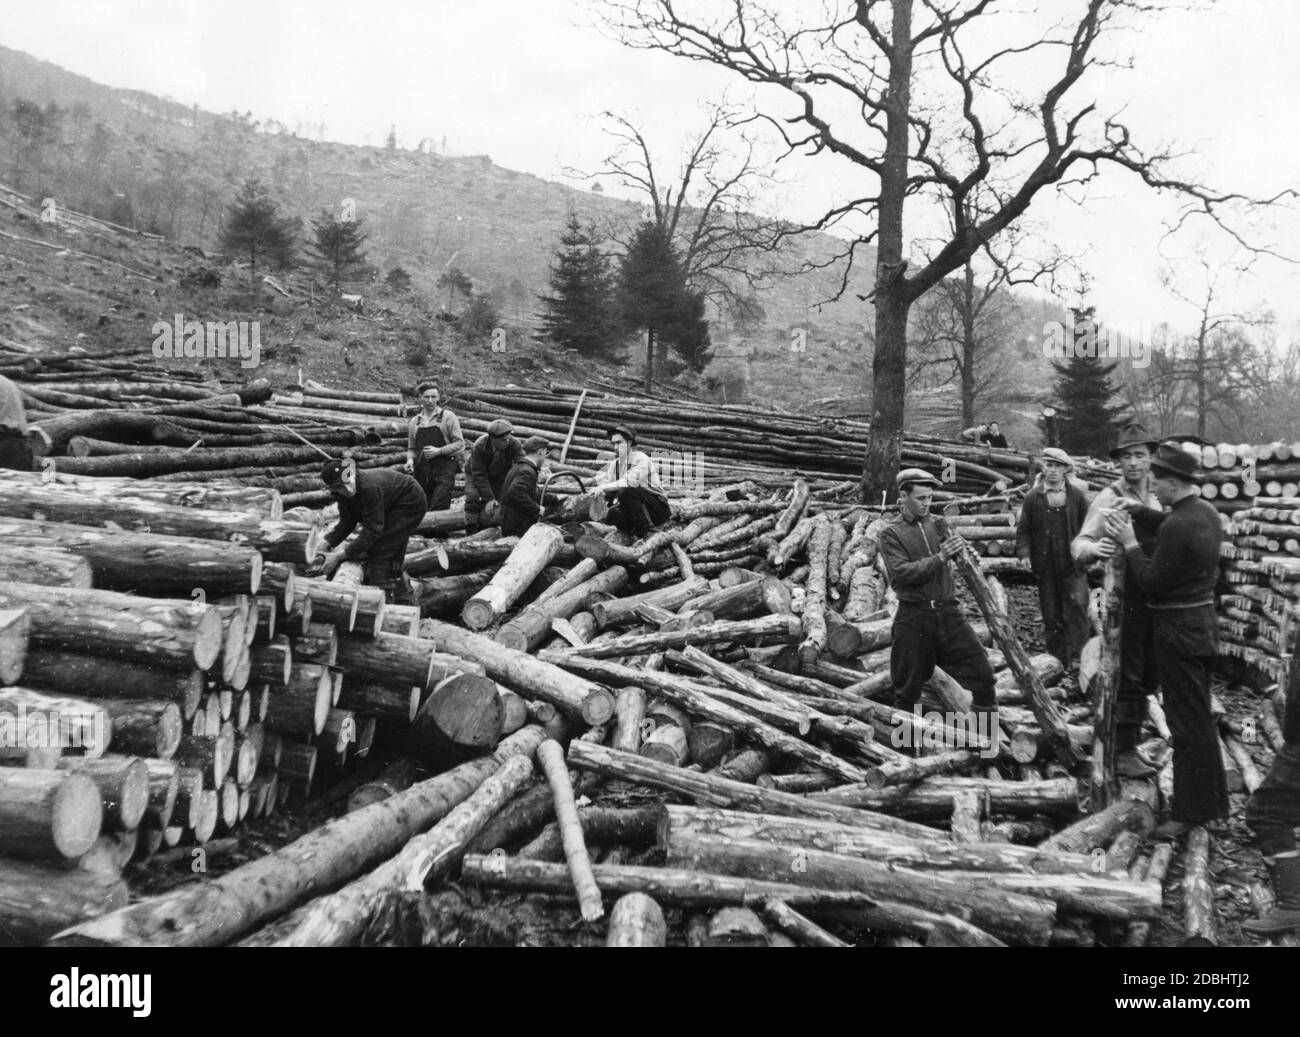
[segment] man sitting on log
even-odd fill
[[[500,501],[506,475],[523,454],[521,443],[513,436],[513,426],[507,419],[497,419],[489,424],[487,432],[476,441],[470,453],[466,473],[465,504],[466,529],[470,533],[498,524],[500,517]]]
[[[425,381],[416,388],[423,409],[409,423],[405,472],[412,474],[425,492],[430,510],[449,509],[457,472],[464,454],[465,444],[459,421],[455,414],[440,404],[440,390],[437,382]]]
[[[972,694],[972,705],[978,731],[992,733],[997,715],[994,673],[983,646],[958,606],[950,561],[967,548],[963,540],[954,534],[943,539],[929,510],[934,489],[940,481],[922,469],[901,470],[895,480],[899,495],[899,515],[888,523],[879,538],[879,551],[899,603],[892,626],[891,677],[895,692],[895,709],[911,710],[920,702],[923,686],[938,665]]]
[[[28,429],[21,392],[15,384],[7,378],[0,376],[0,469],[5,469],[31,472],[34,466],[33,454],[27,438]]]
[[[538,487],[540,471],[545,462],[549,445],[546,439],[538,436],[528,438],[523,444],[523,454],[510,470],[503,485],[501,500],[501,531],[503,536],[521,536],[538,520],[542,512]]]
[[[1284,744],[1276,756],[1265,778],[1248,801],[1245,814],[1246,822],[1252,830],[1270,876],[1276,899],[1274,909],[1260,919],[1243,922],[1243,929],[1255,936],[1268,937],[1300,930],[1300,854],[1297,850],[1295,828],[1300,825],[1300,668],[1293,665],[1288,683],[1282,733]],[[1267,702],[1263,708],[1273,708]]]
[[[1044,477],[1042,485],[1035,485],[1027,494],[1018,520],[1016,545],[1018,557],[1029,562],[1038,587],[1048,651],[1068,669],[1077,661],[1088,631],[1088,592],[1086,575],[1082,563],[1076,567],[1070,548],[1084,522],[1088,506],[1084,495],[1066,476],[1075,466],[1070,456],[1058,448],[1048,447],[1042,451],[1041,464]]]
[[[394,599],[409,600],[410,594],[403,568],[408,541],[418,528],[427,510],[427,497],[414,478],[392,469],[358,470],[353,458],[327,461],[321,471],[321,478],[338,501],[339,522],[323,539],[329,550],[323,562],[324,574],[330,576],[344,560],[364,562],[366,582],[389,591]],[[359,535],[346,546],[341,546],[359,523],[362,527]]]
[[[1132,524],[1114,512],[1107,517],[1107,531],[1123,545],[1135,583],[1144,592],[1153,620],[1153,643],[1164,705],[1173,740],[1174,796],[1170,819],[1156,829],[1156,838],[1176,839],[1192,828],[1227,817],[1229,804],[1226,779],[1216,725],[1211,710],[1210,679],[1217,652],[1218,623],[1214,598],[1223,533],[1217,510],[1199,496],[1197,459],[1171,442],[1160,444],[1150,462],[1156,498],[1170,513],[1144,507],[1124,497],[1116,506],[1134,517]],[[1156,533],[1152,552],[1144,551],[1134,531],[1134,525]]]
[[[615,448],[615,457],[596,478],[596,490],[616,499],[609,509],[606,521],[641,540],[670,519],[671,512],[666,493],[656,479],[650,457],[643,452],[635,449],[636,437],[631,428],[619,425],[610,430],[609,437]]]
[[[1146,697],[1156,691],[1159,679],[1155,663],[1154,629],[1146,598],[1129,565],[1126,570],[1124,608],[1121,626],[1121,672],[1115,707],[1115,769],[1118,776],[1132,778],[1150,777],[1157,773],[1149,760],[1138,749],[1141,727],[1147,712]],[[1150,473],[1151,453],[1156,444],[1139,424],[1124,427],[1110,456],[1119,461],[1122,477],[1100,491],[1092,502],[1072,549],[1076,563],[1083,566],[1111,557],[1120,550],[1119,543],[1106,535],[1106,516],[1123,499],[1144,507],[1157,508]],[[1139,545],[1148,556],[1154,550],[1155,532],[1140,527],[1135,531]]]

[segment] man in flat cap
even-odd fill
[[[326,576],[332,575],[344,560],[364,562],[366,583],[385,588],[394,599],[404,602],[411,599],[411,586],[402,569],[409,539],[417,530],[427,511],[427,499],[418,482],[410,476],[392,469],[358,470],[353,458],[327,461],[321,471],[321,479],[338,501],[339,521],[323,540],[329,549],[322,566]],[[359,524],[361,533],[346,546],[341,546]]]
[[[501,498],[501,531],[503,536],[521,536],[540,518],[542,511],[538,487],[540,472],[546,460],[549,445],[545,437],[533,436],[524,441],[521,456],[512,467],[504,480]]]
[[[923,686],[938,665],[971,693],[979,731],[992,732],[996,717],[995,677],[984,648],[959,608],[949,561],[968,548],[957,535],[942,536],[930,511],[932,496],[940,481],[922,469],[901,470],[895,480],[898,491],[899,515],[886,526],[879,539],[879,551],[899,603],[892,629],[891,676],[895,691],[895,708],[911,710],[919,703]]]
[[[666,523],[672,514],[666,492],[656,479],[650,456],[635,449],[636,435],[629,427],[620,425],[610,429],[609,436],[615,451],[615,457],[597,477],[597,490],[615,498],[606,520],[639,539],[648,536],[652,530]]]
[[[1107,518],[1107,533],[1123,545],[1135,583],[1144,594],[1153,619],[1155,655],[1165,711],[1173,738],[1174,797],[1169,819],[1156,830],[1157,838],[1177,838],[1193,827],[1227,817],[1228,793],[1216,725],[1211,711],[1210,678],[1217,651],[1218,625],[1214,597],[1223,532],[1217,510],[1199,496],[1200,476],[1195,458],[1172,442],[1159,445],[1150,462],[1155,496],[1170,512],[1146,508],[1126,498],[1116,504],[1133,519],[1112,512]],[[1155,534],[1154,547],[1149,552],[1142,547],[1134,527]]]
[[[1138,749],[1140,730],[1147,711],[1147,696],[1156,692],[1159,680],[1155,659],[1154,630],[1144,591],[1134,577],[1132,565],[1126,567],[1124,607],[1121,625],[1121,672],[1115,707],[1115,743],[1113,747],[1116,773],[1122,777],[1137,778],[1154,776],[1156,770]],[[1118,441],[1110,456],[1120,464],[1121,477],[1098,492],[1071,547],[1076,563],[1083,567],[1107,559],[1121,551],[1120,543],[1107,534],[1106,517],[1125,500],[1137,506],[1158,509],[1150,469],[1152,452],[1157,446],[1141,425],[1131,424],[1120,431]],[[1135,531],[1141,548],[1149,555],[1154,548],[1156,534],[1142,526]]]
[[[1066,477],[1075,466],[1070,456],[1058,448],[1048,447],[1040,455],[1043,483],[1030,489],[1023,504],[1017,527],[1016,549],[1018,557],[1029,562],[1038,587],[1048,651],[1067,668],[1076,662],[1088,633],[1087,603],[1088,595],[1086,572],[1081,564],[1077,566],[1071,552],[1071,545],[1084,523],[1088,508],[1085,494]]]
[[[522,455],[522,445],[513,435],[513,426],[507,419],[497,419],[490,423],[485,434],[478,439],[471,450],[466,470],[465,509],[467,531],[471,533],[500,523],[500,502],[506,476]]]

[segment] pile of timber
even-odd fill
[[[1290,669],[1294,639],[1295,618],[1300,611],[1300,496],[1284,497],[1258,497],[1234,515],[1222,551],[1224,579],[1231,585],[1232,593],[1220,596],[1218,604],[1221,654],[1235,658],[1284,685]]]
[[[997,581],[983,574],[973,549],[959,563],[997,679],[1001,723],[995,732],[970,727],[970,692],[938,670],[916,714],[893,710],[888,661],[893,603],[875,569],[879,513],[818,506],[806,482],[775,498],[742,486],[679,506],[674,524],[642,545],[600,525],[536,525],[522,537],[500,540],[492,532],[425,542],[407,558],[416,569],[475,566],[466,573],[425,577],[418,636],[381,633],[391,607],[374,617],[343,596],[359,575],[346,564],[332,581],[313,580],[288,563],[266,561],[261,577],[289,607],[285,626],[263,645],[259,677],[278,677],[265,721],[282,724],[281,747],[335,746],[332,708],[389,717],[395,683],[405,685],[418,709],[390,768],[354,797],[354,809],[275,851],[220,875],[70,925],[51,939],[59,945],[312,945],[461,939],[490,890],[531,891],[578,905],[578,940],[633,947],[680,940],[693,945],[1088,945],[1142,941],[1160,906],[1167,855],[1144,853],[1142,838],[1154,826],[1155,787],[1089,815],[1080,792],[1092,715],[1054,659],[1024,652]],[[280,654],[293,666],[343,673],[340,699],[278,671]],[[710,576],[696,559],[729,543],[752,545],[753,568],[731,565]]]

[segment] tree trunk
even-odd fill
[[[27,859],[47,859],[76,858],[87,852],[100,834],[103,813],[102,798],[94,782],[85,775],[57,771],[11,768],[0,768],[0,856]]]
[[[128,756],[107,756],[96,759],[65,757],[60,760],[59,769],[85,775],[98,786],[103,804],[103,832],[131,831],[138,827],[149,804],[150,789],[148,768],[142,760]]]
[[[458,673],[483,673],[482,665],[456,657],[437,652],[430,640],[380,632],[372,641],[345,637],[340,641],[337,664],[346,674],[345,685],[354,678],[362,682],[388,684],[401,688],[418,685],[423,693],[439,682]]]
[[[1100,659],[1091,697],[1096,706],[1090,774],[1092,813],[1100,813],[1112,802],[1119,792],[1114,768],[1115,710],[1121,671],[1122,625],[1125,591],[1126,558],[1118,551],[1105,565],[1102,588]]]
[[[130,695],[153,700],[164,699],[175,703],[180,711],[182,720],[188,721],[198,708],[205,681],[204,672],[198,669],[181,670],[161,669],[139,663],[67,651],[36,649],[28,655],[23,673],[25,681],[32,686],[93,699]]]
[[[134,659],[153,665],[175,669],[209,669],[217,659],[222,647],[222,618],[215,608],[179,601],[146,599],[108,591],[63,589],[20,584],[0,588],[0,608],[25,608],[31,618],[31,644],[47,650],[86,651]]]
[[[295,662],[291,670],[289,683],[271,697],[265,722],[267,728],[283,734],[312,739],[321,733],[333,701],[333,681],[328,668],[315,664]]]
[[[31,620],[25,609],[19,608],[0,609],[0,687],[16,683],[22,675],[28,659]]]
[[[485,587],[493,577],[495,570],[485,569],[480,571],[443,577],[437,577],[419,580],[421,614],[427,617],[442,618],[456,616],[466,601]]]
[[[1151,808],[1146,804],[1136,800],[1120,800],[1098,814],[1092,814],[1068,828],[1061,830],[1042,844],[1044,849],[1078,853],[1089,853],[1110,843],[1120,833],[1127,830],[1138,830],[1148,834],[1155,826],[1155,817]]]
[[[604,909],[601,894],[594,878],[575,804],[574,793],[562,748],[557,742],[547,739],[536,750],[537,761],[544,773],[553,796],[555,816],[560,832],[565,856],[583,919],[590,924],[604,917]],[[586,744],[576,740],[573,744]]]
[[[412,725],[411,738],[414,751],[426,764],[461,760],[491,751],[501,738],[504,711],[495,682],[486,677],[472,674],[461,674],[447,679],[434,688]]]
[[[11,541],[7,538],[0,545],[0,584],[19,582],[48,586],[86,589],[92,586],[91,566],[83,558],[50,545],[22,544]]]
[[[98,875],[78,869],[64,869],[0,860],[0,946],[39,946],[58,931],[128,905],[129,889],[120,879]]]
[[[600,629],[636,622],[636,609],[643,604],[655,605],[675,611],[693,599],[707,592],[709,588],[708,580],[702,577],[695,578],[643,593],[622,598],[593,602],[590,609]]]
[[[870,810],[895,812],[905,816],[947,819],[950,815],[953,793],[959,791],[974,790],[988,796],[990,812],[1017,815],[1047,814],[1054,816],[1078,814],[1077,783],[1073,778],[1052,779],[1030,782],[990,781],[986,779],[957,777],[943,778],[931,777],[913,786],[878,790],[848,787],[809,794],[812,801]]]
[[[143,757],[170,760],[178,748],[182,732],[182,720],[180,710],[175,702],[166,700],[132,699],[107,699],[102,702],[112,721],[112,745],[117,753],[138,755]]]
[[[551,561],[563,543],[563,534],[558,527],[539,523],[530,527],[488,585],[467,601],[462,609],[462,619],[471,630],[481,630],[490,625],[506,612]]]
[[[415,720],[423,695],[422,689],[418,686],[400,686],[384,683],[356,680],[349,675],[344,679],[338,705],[361,714],[373,715],[386,721],[390,720],[400,725],[408,725]]]
[[[496,636],[498,642],[516,651],[529,652],[538,648],[551,632],[551,621],[557,617],[567,619],[576,613],[587,609],[593,597],[600,594],[616,594],[626,586],[628,577],[627,570],[621,566],[614,566],[560,594],[549,598],[544,605],[532,604],[501,627]]]
[[[666,946],[667,926],[662,910],[654,900],[642,893],[630,893],[621,897],[615,904],[611,912],[606,941],[606,947],[662,947]]]

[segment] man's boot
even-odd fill
[[[1125,723],[1116,725],[1114,770],[1118,777],[1131,779],[1148,778],[1153,776],[1158,772],[1137,749],[1138,726]]]
[[[1300,930],[1300,852],[1293,851],[1265,859],[1276,899],[1275,907],[1260,919],[1247,921],[1242,924],[1243,930],[1257,937],[1270,937]]]

